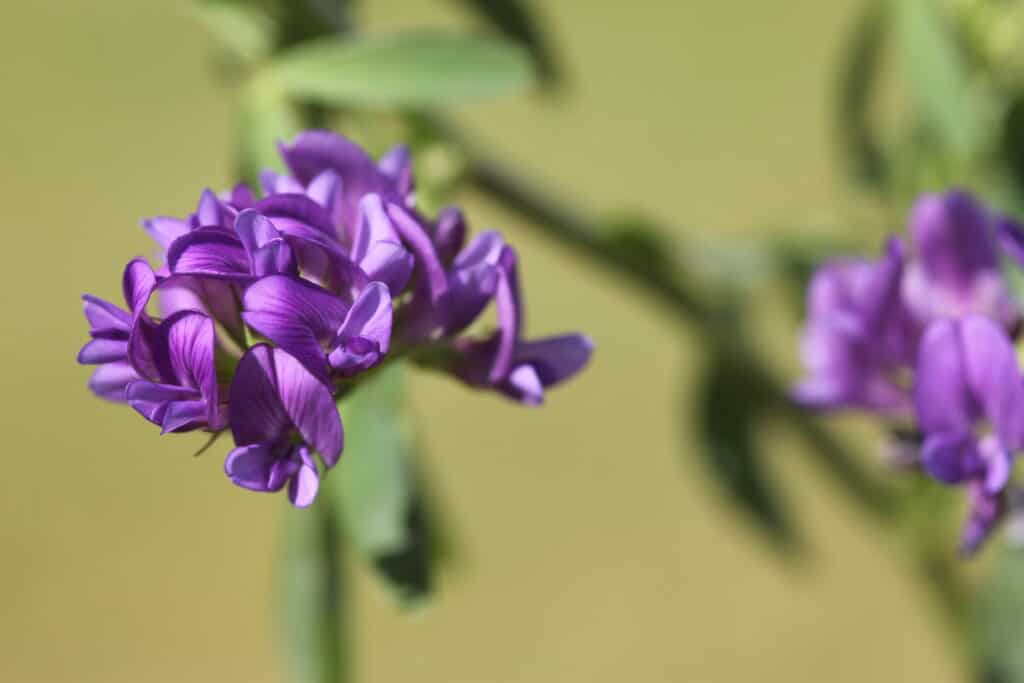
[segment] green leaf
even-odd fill
[[[800,544],[780,494],[762,466],[755,433],[755,425],[763,405],[763,397],[757,387],[751,384],[750,374],[744,371],[745,364],[737,351],[719,350],[712,359],[700,386],[698,413],[698,432],[703,443],[701,453],[707,469],[731,500],[740,506],[781,551],[797,551]]]
[[[882,0],[868,0],[860,17],[851,32],[839,76],[837,129],[844,151],[844,156],[855,179],[875,188],[884,185],[889,172],[884,151],[871,121],[871,108],[877,93],[887,26],[886,6]]]
[[[270,54],[275,40],[275,29],[273,20],[261,4],[245,0],[198,0],[191,5],[191,13],[208,32],[215,37],[232,56],[243,64],[251,64],[256,62]]]
[[[239,106],[238,145],[238,166],[241,177],[253,187],[259,187],[258,175],[262,169],[283,170],[277,147],[277,141],[291,139],[302,127],[294,107],[287,99],[284,92],[277,88],[273,82],[267,79],[255,78],[243,89]]]
[[[444,105],[510,93],[528,86],[533,76],[529,56],[518,46],[496,38],[471,35],[421,32],[379,36],[365,36],[349,40],[327,39],[306,43],[284,53],[271,64],[270,73],[294,97],[328,104],[362,106],[421,106]]]
[[[284,635],[291,675],[289,680],[298,683],[342,683],[350,678],[351,665],[344,571],[339,529],[331,508],[333,503],[329,496],[321,494],[315,505],[307,509],[287,508],[282,560]]]
[[[991,570],[990,574],[978,590],[971,614],[970,629],[976,660],[980,669],[979,679],[991,683],[1024,683],[1024,650],[1021,646],[1021,635],[1024,631],[1024,551],[1018,548],[1004,547]]]
[[[555,58],[550,42],[536,10],[528,0],[456,0],[474,11],[508,38],[524,46],[530,53],[542,82],[549,84],[555,84],[561,77],[559,64]]]
[[[978,104],[972,91],[964,56],[942,14],[940,4],[934,0],[895,0],[895,20],[912,102],[917,120],[929,136],[933,136],[959,158],[967,158],[975,151],[982,131]]]
[[[358,552],[370,562],[403,604],[410,605],[425,599],[433,588],[434,571],[438,560],[438,540],[422,472],[415,465],[415,447],[404,407],[404,367],[393,363],[382,368],[363,380],[340,404],[346,437],[345,452],[340,464],[327,476],[326,485],[338,494],[339,512],[348,534]]]

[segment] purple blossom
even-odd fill
[[[259,343],[247,351],[239,363],[230,391],[230,414],[231,428],[237,447],[229,453],[225,462],[225,474],[237,485],[254,491],[269,492],[280,491],[287,483],[289,498],[296,507],[307,507],[315,498],[319,485],[319,475],[314,453],[318,454],[326,468],[332,468],[340,457],[343,447],[342,424],[330,392],[325,386],[287,352]]]
[[[342,425],[332,395],[339,387],[356,390],[360,374],[385,361],[396,345],[399,354],[432,368],[442,356],[444,369],[473,386],[492,388],[528,405],[542,402],[544,390],[579,372],[589,360],[593,344],[579,334],[532,341],[522,339],[523,316],[515,252],[497,232],[484,232],[466,243],[467,224],[459,208],[449,207],[431,221],[417,210],[411,156],[407,148],[397,147],[377,162],[351,142],[331,132],[311,131],[280,147],[290,173],[263,172],[260,196],[242,184],[221,195],[203,190],[195,210],[182,219],[159,215],[142,223],[158,245],[161,264],[155,271],[141,258],[129,264],[123,280],[128,311],[91,296],[84,297],[91,340],[80,352],[80,362],[98,365],[89,386],[99,395],[128,403],[165,432],[231,429],[237,443],[224,464],[229,478],[243,488],[274,492],[288,485],[291,501],[300,508],[313,502],[319,483],[318,453],[326,469],[335,465],[342,451]],[[492,302],[497,312],[497,330],[482,337],[465,335]],[[155,293],[163,319],[150,317],[145,306]]]
[[[795,388],[794,398],[804,406],[818,409],[857,408],[895,414],[905,413],[910,409],[909,372],[914,362],[918,332],[900,297],[901,278],[904,272],[903,248],[897,239],[889,239],[884,257],[877,261],[844,260],[827,263],[816,271],[809,286],[807,302],[808,316],[801,347],[802,357],[807,375]]]
[[[972,315],[965,318],[939,320],[928,326],[921,343],[915,387],[915,405],[919,427],[924,435],[921,457],[923,467],[930,475],[947,484],[967,484],[971,492],[972,511],[961,542],[966,553],[978,547],[999,517],[1002,493],[1010,476],[1014,453],[1024,445],[1024,383],[1010,339],[997,323],[985,316]]]
[[[999,240],[1008,228],[1007,220],[997,215],[964,191],[954,190],[943,194],[928,194],[919,198],[912,209],[909,224],[912,243],[916,257],[908,265],[903,286],[904,296],[908,306],[918,319],[925,323],[939,317],[958,317],[973,313],[982,313],[999,321],[1009,329],[1017,324],[1021,314],[1011,297],[1002,274],[999,261]]]

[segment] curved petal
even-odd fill
[[[301,233],[311,228],[321,235],[334,240],[339,239],[329,216],[325,208],[304,194],[276,194],[265,198],[256,204],[255,209],[261,214],[269,218],[277,230],[286,233]]]
[[[192,275],[226,279],[243,280],[251,279],[250,266],[248,256],[242,243],[238,238],[216,229],[198,229],[180,237],[173,243],[168,251],[167,258],[168,265],[172,273],[180,275]]]
[[[341,419],[329,390],[296,359],[282,349],[273,349],[276,383],[284,410],[305,441],[319,453],[328,467],[334,467],[343,450],[343,435]]]
[[[164,216],[158,216],[143,221],[143,227],[152,238],[162,249],[166,250],[174,240],[193,229],[186,220]]]
[[[109,400],[120,402],[127,402],[126,387],[131,383],[142,379],[127,361],[120,361],[99,366],[92,374],[88,383],[88,388],[99,397]]]
[[[213,227],[222,228],[230,225],[230,217],[229,213],[215,193],[211,190],[207,188],[202,192],[195,215],[196,227],[198,228]]]
[[[925,470],[936,479],[947,484],[958,484],[977,476],[982,471],[982,465],[973,436],[968,432],[938,432],[926,437],[921,452],[921,461]]]
[[[197,312],[185,311],[176,314],[161,324],[161,334],[173,374],[178,383],[199,392],[207,406],[207,421],[214,430],[223,427],[218,423],[219,411],[219,396],[215,362],[216,333],[213,321],[208,316]]]
[[[397,193],[402,197],[406,197],[414,191],[414,183],[412,161],[410,150],[406,145],[398,145],[386,153],[378,162],[377,166],[380,172],[392,182]]]
[[[157,279],[150,265],[144,259],[136,258],[129,262],[124,271],[122,282],[125,301],[134,317],[142,314],[149,300],[150,295],[157,285]]]
[[[396,204],[387,204],[387,212],[395,228],[405,243],[409,245],[416,257],[417,261],[422,269],[430,299],[434,305],[438,305],[447,294],[447,276],[443,267],[439,260],[430,237],[416,219],[405,209]]]
[[[326,169],[315,176],[310,182],[306,190],[307,195],[325,209],[326,213],[330,220],[330,224],[336,235],[342,219],[341,213],[343,196],[342,192],[343,184],[340,175],[332,169]]]
[[[927,329],[921,343],[915,381],[915,405],[920,427],[926,433],[961,433],[969,431],[972,425],[971,402],[964,363],[959,329],[955,321],[944,319],[932,323]]]
[[[234,484],[253,491],[266,492],[278,491],[282,488],[288,477],[283,477],[276,470],[280,469],[281,454],[270,444],[258,443],[235,448],[227,456],[224,466],[225,473]]]
[[[335,332],[344,320],[348,307],[337,297],[323,289],[301,279],[282,276],[269,276],[258,281],[247,290],[244,296],[245,311],[242,316],[248,324],[281,347],[299,358],[302,363],[319,377],[325,380],[327,371],[323,345],[331,340]]]
[[[319,484],[319,477],[316,464],[307,449],[301,448],[300,453],[300,464],[297,471],[290,479],[288,493],[291,503],[296,507],[302,508],[310,506],[317,495]]]
[[[467,231],[466,220],[460,208],[453,206],[449,206],[440,211],[436,223],[433,240],[440,258],[445,263],[451,262],[463,247]]]
[[[85,365],[97,365],[127,360],[128,354],[128,339],[113,339],[100,337],[91,340],[82,347],[77,356],[77,363]]]
[[[975,399],[983,408],[985,415],[1005,447],[1015,450],[1024,445],[1024,379],[1018,366],[1014,349],[1009,338],[1000,326],[986,316],[971,316],[960,321],[966,380]]]
[[[544,398],[544,386],[535,368],[527,363],[516,367],[510,372],[506,381],[502,388],[503,392],[515,399],[527,405],[542,405]]]
[[[161,422],[161,434],[188,431],[201,428],[209,425],[209,413],[207,402],[203,400],[195,400],[191,401],[179,401],[168,403],[164,412]]]
[[[231,427],[236,444],[243,446],[261,443],[273,443],[285,437],[291,429],[291,421],[282,404],[279,395],[274,366],[274,357],[270,345],[258,344],[248,350],[240,361],[230,388],[229,410]]]
[[[356,337],[360,337],[376,343],[381,354],[387,353],[392,329],[392,300],[386,285],[379,282],[373,282],[362,292],[349,310],[344,321],[338,329],[334,342],[335,345]]]
[[[91,295],[86,294],[82,296],[84,313],[89,324],[91,334],[103,334],[110,337],[112,333],[120,333],[127,337],[131,324],[132,317],[130,313],[104,300]]]
[[[498,322],[498,343],[494,357],[494,361],[488,377],[492,383],[499,383],[509,372],[513,354],[519,337],[522,316],[517,274],[516,257],[514,250],[510,247],[504,247],[500,258],[501,264],[501,272],[495,296]]]
[[[528,364],[534,368],[540,381],[544,387],[550,387],[570,378],[582,370],[590,360],[594,347],[592,340],[584,335],[569,334],[555,337],[517,343],[513,358],[513,365]]]

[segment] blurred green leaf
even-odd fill
[[[350,678],[351,665],[342,551],[340,532],[331,509],[333,502],[329,496],[321,494],[315,505],[307,509],[287,508],[282,559],[284,634],[291,675],[289,679],[295,683],[342,683]]]
[[[870,186],[879,187],[885,184],[888,173],[886,156],[871,122],[871,108],[877,93],[888,18],[883,0],[868,0],[858,20],[851,31],[840,72],[838,98],[838,133],[845,152],[843,156],[855,179]]]
[[[1021,639],[1024,632],[1024,552],[1016,548],[1004,547],[986,579],[977,592],[972,610],[971,639],[980,671],[980,680],[990,683],[1024,683],[1024,649],[1021,645]]]
[[[259,187],[258,173],[263,169],[283,170],[277,147],[277,141],[290,139],[301,129],[301,123],[294,107],[287,99],[285,95],[272,81],[257,78],[252,80],[242,91],[239,105],[238,142],[238,167],[242,178],[253,187]]]
[[[522,89],[531,83],[533,75],[529,57],[520,47],[497,38],[449,33],[420,33],[366,36],[349,40],[325,39],[303,44],[284,53],[271,64],[271,74],[293,96],[314,101],[339,105],[370,106],[421,106],[442,105],[504,94]]]
[[[668,273],[674,272],[673,255],[676,249],[668,237],[651,221],[640,215],[624,215],[613,217],[603,222],[602,232],[609,247],[615,251],[619,256],[637,268],[650,269]]]
[[[895,23],[913,105],[919,124],[960,158],[967,158],[975,151],[982,131],[978,108],[969,82],[967,64],[941,11],[941,6],[934,0],[895,0]]]
[[[800,543],[779,492],[762,467],[761,454],[756,441],[755,428],[764,399],[758,387],[751,383],[751,374],[745,371],[746,363],[738,352],[719,349],[712,358],[699,387],[698,432],[703,442],[701,453],[708,470],[727,495],[757,523],[779,550],[790,552],[799,549]]]
[[[272,18],[268,13],[265,4],[248,0],[196,0],[190,7],[191,13],[207,31],[217,39],[223,48],[242,64],[251,64],[256,62],[270,54],[275,40],[275,27]]]
[[[391,364],[382,368],[362,382],[340,405],[346,436],[345,452],[341,462],[327,478],[326,485],[337,492],[342,520],[356,549],[375,566],[378,573],[404,604],[413,604],[428,597],[431,590],[438,556],[437,534],[425,487],[425,480],[415,463],[415,448],[404,407],[404,366]]]
[[[524,46],[530,53],[541,81],[548,84],[555,84],[561,77],[560,68],[541,20],[538,16],[536,9],[529,0],[456,0],[474,11],[508,38]]]
[[[1002,138],[999,149],[1003,162],[1009,170],[1015,188],[1018,202],[1024,195],[1024,93],[1019,93],[1011,102],[1004,116]]]

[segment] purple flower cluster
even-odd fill
[[[231,430],[236,444],[224,463],[227,476],[239,486],[256,491],[278,491],[287,486],[291,503],[304,508],[315,499],[322,470],[335,466],[343,450],[343,428],[334,399],[369,370],[393,357],[407,356],[448,372],[471,386],[494,389],[524,404],[541,404],[545,390],[573,376],[587,364],[593,348],[589,339],[577,333],[527,342],[523,337],[523,308],[515,250],[496,232],[482,232],[467,242],[467,225],[459,208],[446,208],[432,221],[417,211],[410,155],[402,146],[376,161],[350,141],[327,131],[308,131],[280,150],[290,174],[262,173],[260,194],[242,184],[220,197],[207,189],[188,218],[155,217],[143,225],[160,247],[162,264],[155,270],[141,257],[127,264],[123,278],[125,309],[90,295],[83,296],[91,339],[79,352],[78,362],[97,366],[88,384],[102,398],[124,402],[166,432]],[[498,328],[482,337],[466,333],[493,301]]]
[[[970,512],[962,534],[961,549],[968,554],[979,548],[1006,511],[1012,467],[1016,452],[1024,447],[1024,382],[1014,348],[1024,313],[1012,297],[1001,266],[1005,260],[1024,265],[1024,232],[1017,224],[985,207],[964,191],[919,197],[910,214],[908,239],[891,238],[878,261],[840,260],[823,264],[813,276],[808,293],[808,316],[801,347],[806,376],[794,389],[795,400],[810,408],[826,410],[852,408],[870,411],[899,426],[911,425],[920,436],[913,459],[928,475],[945,484],[965,486],[969,494]]]

